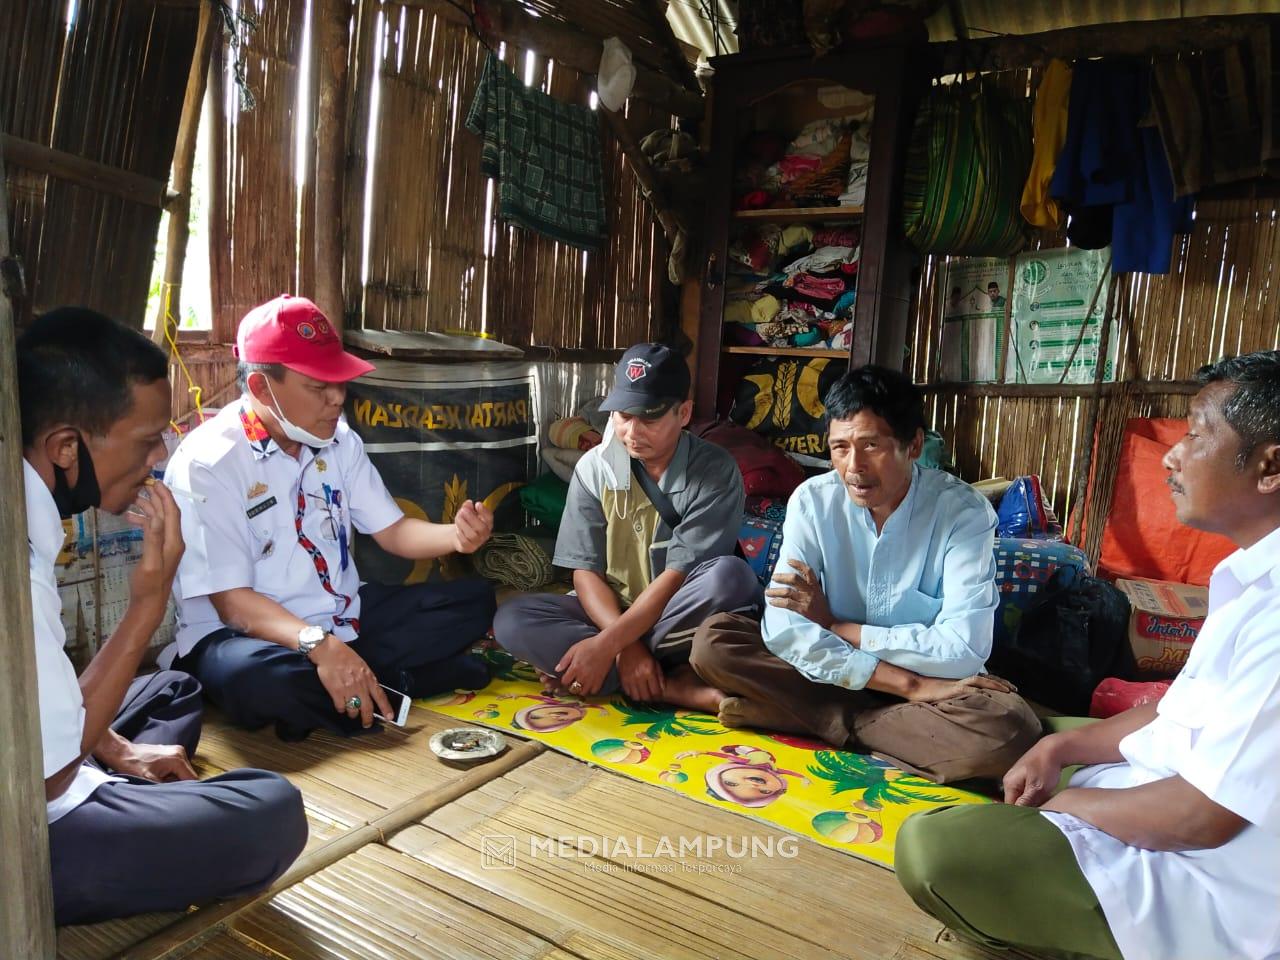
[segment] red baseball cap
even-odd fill
[[[238,360],[248,363],[275,363],[308,377],[325,382],[346,382],[373,371],[374,365],[345,351],[337,332],[317,306],[308,299],[284,294],[250,310],[240,322],[233,354]]]

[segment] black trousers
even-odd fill
[[[86,801],[48,826],[56,923],[87,923],[152,911],[180,911],[194,904],[256,891],[269,885],[291,865],[305,845],[308,830],[300,792],[277,773],[242,768],[202,781],[157,783],[133,777],[100,785]],[[201,687],[193,677],[173,670],[135,679],[111,728],[134,743],[184,746],[190,756],[199,742],[202,714]]]
[[[423,697],[454,687],[455,661],[491,628],[495,607],[493,588],[486,580],[475,578],[397,587],[371,583],[361,587],[361,635],[349,645],[369,666],[382,684]],[[299,740],[318,727],[346,737],[364,732],[359,720],[337,712],[312,663],[296,652],[271,642],[222,630],[208,636],[173,665],[194,675],[203,686],[205,694],[235,725],[254,730],[273,723],[280,739]],[[440,683],[432,685],[432,676],[439,676]]]

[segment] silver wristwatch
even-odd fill
[[[324,641],[326,633],[322,627],[314,625],[309,625],[299,630],[297,651],[309,659],[314,649]]]

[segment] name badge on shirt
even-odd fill
[[[252,506],[246,512],[247,516],[251,519],[255,518],[263,512],[277,504],[277,499],[274,495],[266,500]]]

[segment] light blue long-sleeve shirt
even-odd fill
[[[863,689],[881,660],[929,677],[959,679],[981,672],[990,653],[998,596],[995,584],[994,536],[997,518],[989,503],[967,484],[941,471],[916,467],[907,496],[877,534],[869,509],[854,505],[838,472],[832,471],[804,482],[793,494],[788,505],[777,573],[790,573],[789,558],[808,564],[819,578],[835,621],[863,624],[860,649],[795,612],[769,605],[763,619],[763,636],[768,649],[813,680],[853,689]]]

